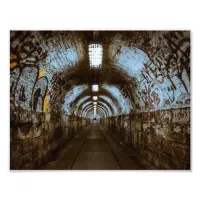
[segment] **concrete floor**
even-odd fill
[[[144,160],[131,148],[125,145],[121,145],[116,139],[112,137],[106,132],[104,130],[100,125],[94,123],[86,127],[83,131],[76,135],[74,139],[67,143],[64,149],[57,155],[55,159],[42,166],[41,169],[50,170],[62,170],[66,169],[79,170],[121,170],[119,169],[137,170],[154,169],[154,167]]]

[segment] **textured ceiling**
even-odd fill
[[[124,31],[102,31],[98,32],[98,38],[93,38],[93,31],[11,31],[10,36],[10,66],[11,70],[10,81],[11,108],[15,110],[19,107],[23,109],[41,112],[50,112],[52,111],[63,112],[69,115],[73,115],[91,117],[93,113],[92,110],[92,96],[98,96],[97,112],[99,116],[106,116],[117,115],[165,109],[186,107],[190,106],[190,40],[189,32],[185,31]],[[100,70],[92,70],[89,65],[88,44],[97,42],[103,45],[103,61]],[[99,85],[99,92],[93,93],[91,87],[95,83]]]

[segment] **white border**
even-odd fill
[[[199,107],[200,81],[200,52],[199,48],[200,36],[199,24],[200,14],[198,1],[175,0],[161,1],[162,0],[114,1],[103,0],[99,1],[89,0],[72,1],[60,0],[52,1],[36,0],[32,1],[18,0],[7,0],[0,3],[0,14],[1,24],[0,33],[1,76],[0,80],[1,94],[0,102],[1,108],[0,123],[0,151],[1,155],[0,160],[0,199],[18,199],[22,200],[43,199],[102,199],[160,199],[164,200],[175,199],[199,199],[200,195],[199,188],[200,156],[199,144],[200,140],[199,126],[200,112]],[[9,169],[9,65],[9,29],[22,30],[82,30],[108,30],[112,29],[117,30],[186,30],[191,30],[191,48],[192,96],[192,172],[169,172],[163,171],[153,172],[125,171],[121,172],[107,171],[101,171],[77,172],[73,171],[17,172],[10,172]]]

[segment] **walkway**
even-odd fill
[[[64,149],[57,155],[56,159],[44,165],[41,169],[52,170],[56,169],[56,170],[60,169],[61,170],[65,169],[82,170],[102,170],[100,169],[109,170],[132,169],[138,170],[151,169],[155,169],[149,163],[142,159],[140,157],[134,150],[122,145],[115,139],[105,132],[103,128],[99,125],[94,123],[95,124],[91,124],[87,127],[68,143],[66,145]]]

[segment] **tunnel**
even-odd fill
[[[17,170],[159,170],[190,170],[190,31],[10,31],[10,170]]]

